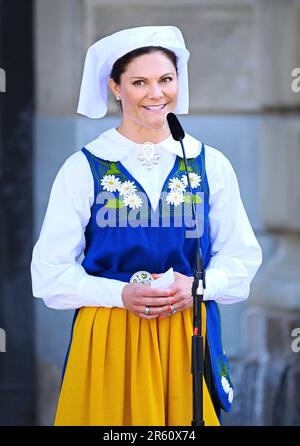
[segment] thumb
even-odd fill
[[[178,278],[186,277],[184,275],[178,272],[174,271],[174,275],[175,279],[180,279]]]
[[[152,277],[155,279],[160,277],[162,274],[163,273],[152,273]]]

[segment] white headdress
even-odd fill
[[[190,53],[186,48],[182,34],[178,28],[171,26],[146,26],[119,31],[96,42],[88,49],[85,61],[84,69],[77,112],[92,118],[102,118],[107,112],[108,90],[108,83],[113,65],[119,58],[131,51],[138,48],[148,46],[160,46],[168,49],[174,52],[178,59],[178,76],[179,90],[176,110],[175,113],[182,114],[188,113],[189,101],[187,64]]]

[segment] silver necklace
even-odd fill
[[[155,146],[156,145],[151,142],[147,141],[143,145],[142,144],[141,151],[138,155],[138,159],[141,163],[144,166],[148,169],[151,169],[157,164],[160,157],[160,154],[156,153],[155,150]]]

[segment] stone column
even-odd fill
[[[34,244],[39,235],[53,181],[59,169],[67,157],[80,148],[77,144],[77,124],[76,111],[84,58],[85,41],[83,37],[84,21],[82,15],[84,0],[37,0],[35,4],[35,65],[36,87],[35,144],[34,173],[35,198],[34,209]],[[61,370],[68,344],[73,311],[58,312],[49,310],[40,299],[32,298],[35,307],[36,343],[37,411],[37,425],[53,425],[61,379]]]
[[[293,79],[291,74],[294,68],[300,66],[300,2],[291,0],[280,2],[276,0],[259,0],[257,4],[259,30],[257,40],[260,56],[259,88],[262,114],[260,149],[260,194],[261,214],[267,238],[276,237],[276,248],[274,254],[266,259],[252,287],[252,296],[246,316],[246,333],[245,393],[243,401],[249,401],[251,409],[245,412],[246,423],[263,425],[278,424],[287,424],[291,425],[300,423],[300,395],[299,372],[300,354],[292,349],[292,330],[300,326],[300,186],[299,178],[300,156],[300,93],[294,93],[291,87]]]
[[[32,247],[32,204],[33,200],[32,179],[34,90],[34,81],[32,61],[33,57],[33,1],[29,0],[25,2],[0,0],[0,67],[4,69],[6,74],[6,85],[5,92],[0,93],[0,262],[0,325],[1,329],[0,362],[0,425],[33,425],[35,416],[34,350],[34,332],[33,305],[29,269]]]

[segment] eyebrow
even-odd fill
[[[134,79],[135,78],[145,80],[146,80],[148,79],[142,76],[131,76],[130,79]],[[160,79],[168,75],[174,75],[174,73],[167,73],[161,76],[160,75]]]

